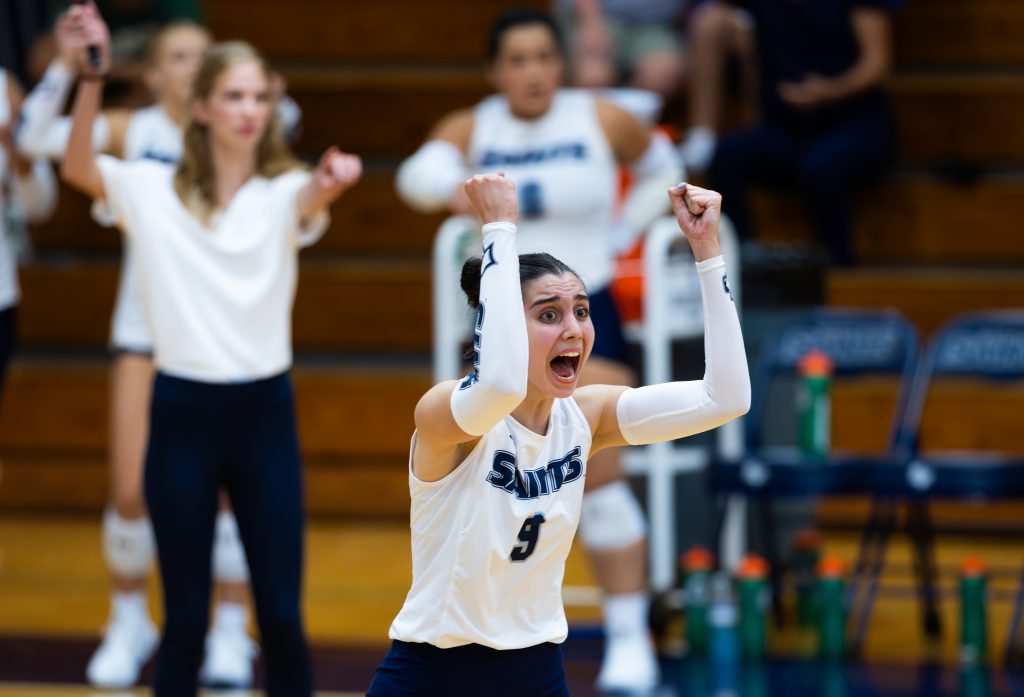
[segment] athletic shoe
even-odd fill
[[[112,618],[106,629],[103,640],[89,661],[86,672],[86,677],[92,686],[104,688],[128,688],[134,686],[138,681],[141,669],[153,654],[158,644],[159,636],[156,628],[147,615],[140,613],[124,613],[119,616]]]
[[[597,679],[597,685],[600,690],[609,692],[650,693],[659,685],[659,669],[653,644],[650,638],[645,636],[621,636],[617,638],[609,637],[606,643],[602,666]]]
[[[258,652],[258,645],[243,631],[216,627],[207,634],[205,659],[200,672],[200,680],[204,686],[214,688],[249,688],[253,681],[253,662]]]

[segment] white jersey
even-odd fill
[[[401,641],[428,643],[443,649],[473,643],[497,649],[518,649],[546,642],[564,642],[568,632],[561,596],[564,567],[579,520],[587,461],[592,437],[588,422],[573,399],[555,399],[546,436],[533,433],[509,416],[484,435],[466,459],[451,473],[437,482],[421,482],[410,473],[413,582],[405,603],[392,625],[388,636]]]
[[[10,202],[11,184],[9,178],[15,175],[6,149],[0,147],[0,312],[16,305],[20,298],[14,242],[7,227]],[[7,72],[0,67],[0,129],[10,125],[11,111],[8,99]]]
[[[467,163],[472,171],[502,171],[516,183],[519,196],[519,214],[517,244],[520,253],[548,252],[574,269],[591,291],[603,290],[613,278],[615,210],[620,170],[598,118],[593,95],[582,90],[562,89],[556,95],[548,111],[537,120],[523,120],[513,115],[504,95],[491,95],[476,106]]]
[[[133,112],[126,130],[123,156],[126,161],[144,159],[167,163],[177,163],[183,153],[182,130],[170,118],[162,107],[155,105]],[[112,320],[111,343],[115,348],[147,353],[153,351],[153,342],[150,330],[147,325],[137,285],[136,271],[137,263],[134,257],[132,242],[130,236],[123,236],[124,248],[120,281]],[[103,214],[99,213],[98,217],[103,218]]]

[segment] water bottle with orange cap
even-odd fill
[[[961,636],[960,659],[962,663],[970,665],[984,663],[986,656],[987,644],[986,581],[986,568],[983,560],[979,557],[972,555],[964,559],[960,568],[961,626]]]
[[[690,653],[702,654],[707,651],[710,632],[708,614],[710,599],[710,575],[714,565],[713,555],[704,547],[698,545],[690,548],[683,556],[682,561],[684,580],[684,597],[686,620],[686,639]]]
[[[821,535],[816,529],[806,528],[799,531],[794,539],[793,548],[792,567],[795,577],[796,604],[798,625],[802,628],[813,628],[816,623],[816,589],[817,583],[816,570],[821,557]]]
[[[819,654],[825,658],[841,658],[845,656],[846,646],[845,566],[840,558],[831,555],[825,555],[818,564],[818,604]]]
[[[823,457],[828,453],[830,445],[831,409],[829,389],[833,370],[833,362],[825,353],[817,349],[812,349],[803,355],[797,365],[800,381],[797,395],[797,403],[800,423],[799,440],[801,451],[808,456]]]
[[[741,648],[743,657],[749,659],[762,658],[766,652],[767,642],[766,613],[770,600],[768,584],[768,564],[761,556],[749,555],[743,559],[737,571],[740,613],[740,628]]]

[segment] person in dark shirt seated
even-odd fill
[[[835,265],[847,266],[856,262],[852,236],[851,197],[856,187],[880,175],[895,151],[896,132],[882,84],[891,69],[890,16],[902,0],[745,0],[734,3],[743,7],[754,17],[759,64],[761,121],[753,127],[725,138],[718,144],[709,172],[710,186],[723,194],[725,209],[743,240],[753,238],[747,196],[750,186],[761,185],[796,189],[805,201],[814,230]]]

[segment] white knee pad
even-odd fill
[[[587,549],[598,550],[612,550],[626,548],[646,538],[646,520],[643,512],[628,485],[623,481],[618,481],[586,493],[583,497],[579,530],[581,540]]]
[[[249,582],[249,571],[243,545],[241,541],[236,519],[230,511],[221,511],[217,516],[213,549],[213,576],[216,581],[232,583]]]
[[[104,557],[111,572],[116,576],[131,579],[144,577],[148,574],[153,561],[155,546],[152,529],[148,517],[132,520],[122,518],[112,509],[106,509],[103,519],[103,541]]]

